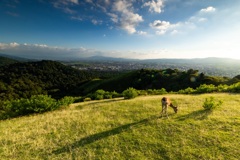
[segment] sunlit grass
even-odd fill
[[[240,156],[239,150],[240,146],[240,95],[236,94],[214,94],[192,95],[176,95],[163,95],[170,97],[175,105],[179,105],[179,114],[174,114],[173,110],[169,109],[169,119],[165,118],[160,118],[161,106],[160,101],[162,96],[151,96],[139,97],[129,100],[118,99],[110,100],[85,102],[71,105],[69,108],[43,114],[0,121],[0,159],[177,159],[238,159]],[[206,97],[214,96],[216,100],[224,101],[222,105],[210,112],[205,110],[202,106]]]

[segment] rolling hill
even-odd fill
[[[80,71],[71,67],[67,66],[55,61],[49,61],[43,60],[45,61],[30,62],[20,63],[16,63],[5,66],[0,67],[0,89],[1,93],[0,97],[1,99],[22,98],[26,98],[32,95],[41,94],[47,94],[51,95],[55,98],[59,98],[65,96],[74,94],[75,91],[79,93],[79,92],[75,90],[76,86],[77,86],[84,82],[96,78],[91,73],[84,71]]]
[[[0,67],[0,99],[2,100],[24,98],[28,98],[32,95],[47,94],[57,99],[67,96],[85,96],[90,93],[94,92],[99,89],[113,92],[114,91],[120,93],[129,88],[132,87],[139,90],[156,89],[160,89],[165,88],[168,92],[172,91],[176,91],[190,87],[195,88],[203,84],[212,84],[214,85],[225,84],[229,85],[240,81],[239,75],[232,78],[225,77],[209,76],[201,73],[197,70],[191,69],[184,71],[176,69],[143,69],[127,71],[110,71],[80,70],[56,61],[42,60],[44,61],[26,62],[16,63],[5,65]]]
[[[0,66],[3,66],[15,63],[20,62],[18,61],[10,58],[4,57],[2,57],[0,54]]]
[[[238,159],[240,156],[239,150],[240,144],[239,130],[240,132],[239,104],[240,94],[203,94],[201,95],[173,95],[151,96],[138,97],[130,100],[117,99],[98,101],[85,102],[74,104],[67,108],[42,114],[17,118],[0,122],[0,159],[85,159],[169,159],[173,160],[186,159],[206,159],[210,160],[221,159]],[[171,98],[173,102],[179,106],[179,111],[176,115],[172,110],[169,110],[169,119],[159,117],[161,109],[160,100],[162,96],[167,96]],[[213,96],[217,100],[222,100],[224,104],[211,112],[203,110],[202,106],[205,98]]]

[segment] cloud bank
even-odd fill
[[[107,0],[81,0],[83,1],[75,0],[57,0],[53,2],[52,3],[55,8],[56,8],[61,10],[66,13],[72,15],[70,16],[72,20],[79,20],[81,21],[85,19],[91,19],[91,22],[95,25],[103,24],[103,20],[99,19],[96,21],[97,18],[92,15],[87,17],[82,16],[81,12],[75,9],[76,6],[85,6],[85,9],[94,10],[100,10],[108,16],[110,21],[113,23],[116,28],[119,28],[125,31],[129,34],[132,34],[137,33],[135,34],[143,33],[143,31],[137,29],[138,25],[143,22],[144,22],[144,18],[141,14],[139,9],[135,7],[137,3],[141,3],[142,8],[148,8],[149,12],[153,13],[161,13],[164,6],[164,1],[162,0],[150,0],[142,2],[141,1],[131,0],[111,0],[113,1]],[[90,4],[90,7],[86,7],[89,6],[86,4]],[[98,23],[100,20],[102,23]],[[139,34],[142,35],[146,35],[144,34]]]
[[[155,51],[157,50],[141,51],[134,51],[128,50],[124,51],[110,50],[102,50],[90,49],[82,47],[76,48],[68,48],[53,46],[49,46],[45,44],[26,44],[28,43],[21,44],[14,42],[10,43],[0,43],[0,53],[6,54],[11,56],[15,56],[23,58],[39,60],[47,59],[48,60],[81,60],[79,59],[95,56],[102,56],[107,57],[122,58],[143,59],[148,59],[149,57],[153,58],[157,58],[164,57],[163,55],[166,55],[167,51],[166,49]]]

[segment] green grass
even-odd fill
[[[106,160],[117,159],[162,159],[166,160],[179,159],[189,160],[196,159],[218,159],[237,160],[240,156],[240,94],[204,94],[202,95],[163,95],[170,97],[174,103],[179,106],[179,111],[176,115],[170,107],[169,110],[169,119],[165,118],[159,118],[161,110],[161,106],[160,101],[163,96],[153,96],[139,97],[129,100],[120,99],[85,102],[71,105],[69,108],[37,115],[17,118],[9,120],[0,121],[0,160],[19,159],[19,160],[38,159],[102,159]],[[222,100],[224,104],[212,111],[204,111],[203,105],[205,98],[212,96],[217,100]]]

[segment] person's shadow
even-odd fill
[[[66,145],[63,147],[53,151],[52,153],[56,154],[60,154],[66,152],[72,152],[70,151],[76,148],[82,147],[88,144],[94,143],[96,141],[106,138],[110,136],[119,134],[128,130],[132,128],[130,127],[137,126],[147,123],[152,120],[159,118],[156,116],[152,116],[152,117],[140,120],[140,121],[127,124],[114,128],[113,129],[98,133],[85,137],[71,144]]]

